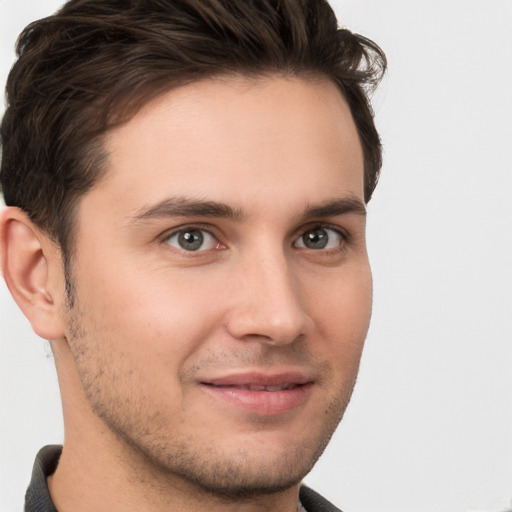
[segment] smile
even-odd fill
[[[267,375],[254,373],[250,374],[230,375],[201,382],[201,388],[212,397],[220,400],[227,405],[241,410],[266,416],[282,414],[300,407],[308,400],[314,385],[313,380],[300,373],[290,373],[278,375]]]

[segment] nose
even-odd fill
[[[236,289],[232,296],[233,301],[228,316],[227,327],[229,332],[234,338],[246,340],[252,339],[273,345],[284,345],[292,343],[306,334],[311,324],[311,319],[308,315],[303,300],[300,282],[291,269],[284,254],[270,255],[268,254],[258,259],[253,258],[240,268],[235,285]]]

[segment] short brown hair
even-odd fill
[[[70,249],[74,207],[78,198],[95,184],[105,172],[102,136],[111,128],[130,119],[140,107],[160,93],[190,82],[223,74],[269,75],[273,73],[325,77],[336,83],[349,104],[362,144],[365,166],[365,201],[369,200],[376,185],[382,161],[381,143],[375,127],[368,94],[381,78],[386,66],[385,56],[376,44],[361,36],[339,28],[333,11],[325,0],[71,0],[54,15],[32,23],[20,35],[17,46],[18,59],[10,73],[7,84],[7,109],[1,126],[2,158],[0,181],[6,204],[19,207],[62,248],[64,255]]]

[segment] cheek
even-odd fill
[[[357,366],[362,352],[370,321],[372,304],[372,280],[369,266],[364,265],[359,267],[343,270],[336,279],[332,279],[325,292],[321,294],[314,303],[316,323],[321,335],[332,354],[338,354],[337,360],[348,366]]]
[[[150,269],[140,272],[129,271],[119,267],[97,273],[91,273],[95,279],[81,279],[78,296],[79,307],[86,315],[91,326],[103,338],[109,337],[107,342],[126,353],[130,353],[148,363],[155,360],[166,360],[171,364],[178,363],[190,355],[204,339],[217,326],[217,313],[211,299],[215,295],[206,285],[199,288],[188,279],[175,275],[170,275],[163,272],[154,272]]]

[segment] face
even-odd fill
[[[68,346],[92,415],[115,434],[118,443],[142,454],[148,466],[218,494],[237,495],[288,488],[302,479],[320,455],[341,418],[351,394],[370,317],[371,279],[365,243],[362,149],[348,108],[336,87],[328,82],[279,77],[254,80],[231,78],[203,81],[172,91],[149,104],[128,123],[110,133],[105,144],[109,157],[107,176],[81,199],[78,209],[78,233],[72,268],[75,304],[66,314]]]

